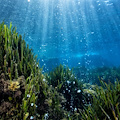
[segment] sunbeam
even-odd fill
[[[50,59],[57,58],[63,63],[62,59],[66,60],[66,64],[71,64],[71,59],[78,55],[82,54],[84,58],[84,62],[86,62],[88,57],[93,56],[91,53],[99,53],[94,55],[102,57],[106,59],[113,64],[117,63],[112,62],[109,57],[112,56],[115,58],[119,58],[119,54],[115,52],[120,50],[118,46],[120,45],[120,12],[119,7],[118,0],[115,1],[111,0],[101,0],[103,1],[95,0],[58,0],[60,1],[54,0],[26,0],[23,5],[22,2],[15,2],[13,8],[8,5],[14,3],[10,0],[8,4],[6,0],[2,2],[5,6],[0,5],[2,9],[1,14],[1,21],[4,17],[2,16],[7,16],[6,19],[7,22],[12,21],[14,25],[20,26],[19,32],[23,34],[25,33],[25,38],[26,42],[30,45],[38,56],[43,59]],[[9,6],[9,9],[14,10],[10,16],[8,11],[5,12],[2,10]],[[80,58],[76,63],[77,64],[81,62]],[[22,5],[20,8],[19,5]],[[90,67],[90,62],[89,65]]]

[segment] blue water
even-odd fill
[[[16,26],[19,34],[25,35],[25,40],[34,51],[35,54],[38,55],[38,59],[40,59],[40,66],[44,66],[44,70],[50,70],[59,64],[64,64],[69,66],[70,68],[78,66],[84,66],[90,68],[105,66],[120,66],[120,0],[0,0],[0,23],[4,20],[7,25],[12,21],[13,26]]]

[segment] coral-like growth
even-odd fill
[[[10,81],[8,88],[9,90],[14,91],[15,91],[20,88],[19,83],[18,81]]]
[[[21,94],[24,94],[25,90],[23,86],[20,90],[20,86],[21,87],[18,81],[17,80],[15,81],[6,80],[6,78],[4,74],[2,73],[0,76],[0,97],[1,95],[0,100],[0,114],[1,118],[6,119],[12,118],[16,116],[17,116],[18,109],[19,111],[20,109],[20,105],[22,102],[23,95]],[[21,82],[25,82],[25,80],[23,76]],[[19,78],[21,78],[20,76]]]

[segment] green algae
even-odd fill
[[[56,70],[51,71],[49,75],[47,77],[46,75],[47,82],[48,80],[49,85],[51,85],[55,88],[56,88],[57,91],[64,95],[64,96],[66,100],[66,101],[63,106],[64,106],[67,111],[75,112],[74,111],[74,109],[78,109],[77,110],[81,108],[82,108],[82,107],[84,103],[82,102],[83,98],[83,95],[82,82],[77,79],[74,75],[72,71],[73,70],[71,70],[67,67],[62,66],[64,65],[60,65],[56,68],[54,69]]]
[[[96,86],[95,91],[97,93],[92,95],[93,97],[92,105],[87,107],[86,109],[81,112],[82,118],[82,120],[116,120],[120,119],[120,111],[119,113],[120,108],[119,107],[120,97],[119,92],[120,94],[120,83],[118,82],[114,83],[116,84],[108,83],[108,84],[102,81],[101,82],[102,86]]]
[[[43,77],[42,76],[41,70],[42,69],[38,68],[38,62],[36,59],[36,58],[32,52],[32,49],[29,49],[28,44],[26,48],[26,45],[24,40],[23,40],[21,35],[18,35],[17,31],[16,33],[16,28],[12,28],[12,23],[10,23],[10,27],[9,27],[2,22],[0,25],[0,53],[1,51],[0,58],[0,74],[4,73],[5,77],[4,81],[11,81],[11,85],[12,85],[14,79],[20,79],[20,77],[22,74],[25,78],[24,83],[25,81],[24,89],[25,87],[25,91],[21,91],[22,97],[21,101],[17,104],[19,104],[19,110],[17,109],[16,113],[10,116],[9,119],[28,119],[31,117],[29,116],[34,116],[35,114],[36,105],[37,95],[39,92],[39,86],[42,81]],[[4,115],[1,114],[1,118],[6,119],[6,118],[8,119],[7,113]],[[4,102],[10,103],[11,97],[10,97]],[[4,96],[1,100],[3,102],[6,96],[4,94]],[[26,97],[29,95],[30,95],[30,97]],[[9,89],[10,87],[10,86],[8,87]],[[19,86],[20,88],[22,87],[20,86]],[[30,105],[33,104],[33,106]],[[3,83],[3,85],[2,88],[4,85]]]

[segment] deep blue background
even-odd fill
[[[49,70],[61,63],[69,66],[70,67],[82,66],[83,65],[89,68],[99,67],[104,66],[119,66],[120,64],[120,0],[30,0],[30,3],[26,0],[0,0],[0,21],[4,20],[6,24],[9,24],[11,21],[14,27],[15,25],[19,34],[25,35],[25,40],[34,51],[40,60],[40,65],[43,66],[45,70]]]

